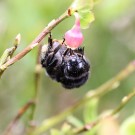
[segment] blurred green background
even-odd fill
[[[85,53],[89,60],[91,64],[91,76],[87,83],[80,88],[73,90],[65,90],[60,84],[53,81],[45,75],[45,71],[43,69],[42,74],[41,83],[39,95],[39,100],[35,118],[39,123],[44,119],[54,115],[61,111],[68,106],[71,105],[81,97],[89,90],[97,87],[115,75],[126,66],[129,62],[135,58],[135,0],[100,0],[98,4],[94,7],[95,21],[91,24],[89,29],[83,30],[83,33],[85,38],[84,43],[85,49]],[[22,36],[21,44],[18,48],[16,52],[17,53],[24,49],[39,33],[52,19],[56,18],[62,14],[67,8],[71,4],[72,0],[59,0],[59,2],[56,0],[9,0],[0,0],[0,55],[2,55],[3,51],[7,48],[12,46],[15,36],[20,32]],[[3,75],[0,82],[0,133],[12,119],[15,115],[19,108],[28,101],[32,97],[34,90],[34,76],[35,66],[36,60],[37,48],[28,54],[22,59],[18,62],[11,66]],[[108,109],[114,108],[119,102],[122,97],[132,90],[132,89],[135,84],[135,74],[132,74],[128,79],[124,80],[121,84],[121,86],[114,91],[104,96],[101,100],[99,107],[99,112]],[[54,38],[61,39],[66,31],[72,27],[74,23],[74,18],[72,17],[67,19],[57,26],[52,32]],[[126,107],[121,114],[120,120],[131,114],[135,111],[134,98]],[[44,42],[45,44],[47,40],[45,38]]]

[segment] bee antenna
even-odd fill
[[[84,47],[82,47],[82,53],[84,56]]]

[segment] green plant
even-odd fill
[[[21,108],[13,120],[6,129],[4,134],[6,135],[10,134],[16,123],[28,109],[31,109],[30,117],[28,121],[32,122],[31,123],[30,125],[25,124],[28,129],[26,134],[34,135],[38,135],[47,132],[49,129],[51,135],[72,135],[84,133],[87,135],[92,135],[96,134],[98,130],[98,126],[96,126],[103,122],[102,121],[107,119],[108,117],[112,117],[119,113],[131,99],[135,96],[135,92],[134,90],[129,94],[125,97],[124,97],[120,103],[116,108],[111,111],[110,111],[103,115],[98,115],[97,109],[99,102],[99,101],[102,96],[115,89],[120,85],[122,81],[135,71],[135,62],[134,60],[128,64],[126,68],[124,69],[117,75],[97,88],[93,90],[89,90],[83,97],[70,107],[66,109],[62,112],[50,118],[44,120],[37,126],[33,125],[34,117],[37,104],[37,100],[40,82],[40,76],[41,68],[39,59],[40,55],[41,46],[40,43],[52,29],[53,29],[61,22],[67,18],[74,15],[74,13],[78,12],[80,16],[81,20],[81,28],[88,28],[89,24],[93,21],[94,21],[94,15],[92,11],[94,4],[98,1],[90,0],[75,0],[65,13],[57,19],[52,20],[37,37],[34,41],[23,50],[19,53],[13,57],[13,54],[17,48],[19,43],[20,43],[20,35],[17,36],[13,47],[6,49],[0,59],[0,76],[2,76],[6,69],[10,66],[14,64],[22,58],[32,50],[33,48],[38,47],[39,49],[38,50],[37,61],[35,69],[35,90],[33,98]],[[127,123],[122,125],[122,132],[125,132],[125,135],[131,135],[130,130],[132,130],[132,122],[125,122]],[[82,108],[83,111],[81,113],[83,118],[81,119],[76,117],[74,113],[79,107],[83,107]],[[66,121],[62,124],[61,128],[52,128],[56,125],[62,121]],[[124,125],[126,125],[126,129],[125,127]]]

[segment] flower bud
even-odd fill
[[[80,28],[80,21],[79,14],[77,13],[73,14],[75,15],[75,20],[76,18],[74,26],[71,28],[73,29],[71,29],[65,33],[65,41],[68,47],[73,48],[71,49],[76,49],[77,48],[82,44],[83,40],[83,35]]]

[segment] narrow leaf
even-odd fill
[[[80,127],[83,126],[83,122],[74,116],[69,116],[71,117],[68,117],[67,121],[71,124],[76,127]]]
[[[97,111],[98,103],[98,99],[94,98],[96,99],[91,100],[91,101],[86,103],[84,110],[84,119],[85,123],[87,123],[93,121],[97,118]]]

